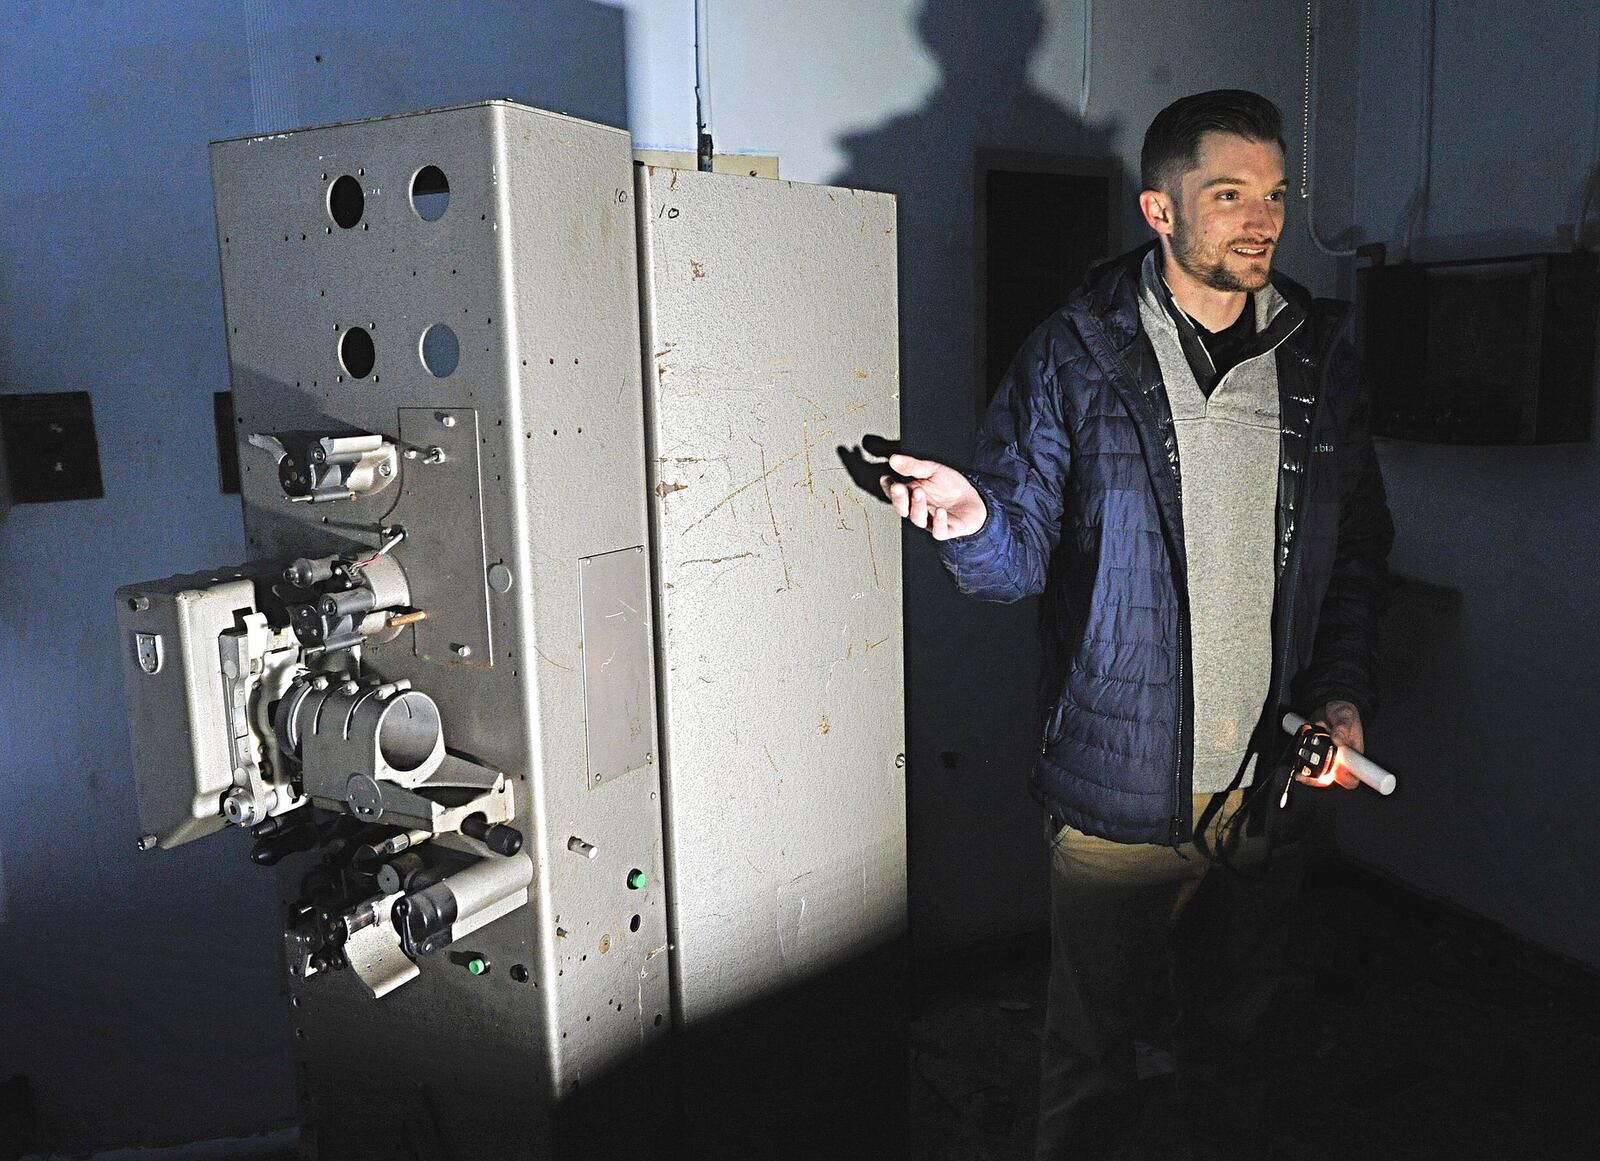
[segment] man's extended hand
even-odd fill
[[[919,528],[927,529],[936,541],[943,541],[973,534],[981,529],[987,517],[987,509],[980,495],[965,476],[946,465],[901,454],[889,456],[889,467],[904,479],[898,480],[888,475],[881,476],[880,485],[897,513]]]
[[[1364,751],[1364,731],[1359,712],[1355,705],[1347,701],[1335,700],[1326,704],[1317,715],[1317,721],[1328,728],[1338,746],[1347,747],[1359,753]],[[1335,768],[1335,782],[1345,789],[1356,789],[1360,784],[1359,779],[1341,766]]]

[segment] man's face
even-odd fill
[[[1275,142],[1256,142],[1230,134],[1208,132],[1201,137],[1196,167],[1183,175],[1172,201],[1172,231],[1168,237],[1173,259],[1186,274],[1212,289],[1229,292],[1255,292],[1267,284],[1274,251],[1284,223],[1286,181],[1284,155]]]

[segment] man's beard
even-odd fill
[[[1267,249],[1265,266],[1259,278],[1234,272],[1226,266],[1227,246],[1220,251],[1207,252],[1204,242],[1195,232],[1190,230],[1183,219],[1175,215],[1173,232],[1170,242],[1174,259],[1181,269],[1208,288],[1224,292],[1254,292],[1266,286],[1269,279],[1271,248]]]

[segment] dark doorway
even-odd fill
[[[1116,160],[979,151],[977,184],[979,357],[981,377],[976,402],[980,416],[987,407],[1015,352],[1037,325],[1061,306],[1092,264],[1116,253]]]

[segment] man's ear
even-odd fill
[[[1164,237],[1172,234],[1175,229],[1175,224],[1172,204],[1165,194],[1156,190],[1145,190],[1139,196],[1138,203],[1147,225],[1156,233]]]

